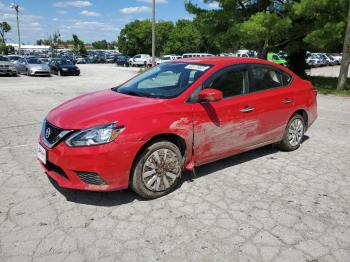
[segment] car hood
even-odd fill
[[[12,62],[4,61],[0,61],[0,65],[5,66],[11,66],[14,64]]]
[[[31,69],[38,69],[45,70],[49,70],[49,66],[46,64],[28,64],[28,68]]]
[[[50,111],[46,119],[52,124],[60,128],[67,129],[84,129],[116,121],[122,121],[125,119],[130,119],[129,112],[132,110],[137,110],[143,107],[150,105],[150,106],[163,101],[162,99],[156,99],[132,96],[121,94],[111,90],[100,91],[86,94],[67,101]]]

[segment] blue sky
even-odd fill
[[[60,32],[63,39],[71,39],[72,33],[77,33],[79,37],[87,43],[91,43],[93,41],[105,39],[109,41],[116,40],[119,33],[125,24],[136,19],[149,19],[151,16],[151,4],[152,0],[85,0],[78,1],[54,0],[18,0],[15,2],[21,6],[20,18],[21,38],[21,42],[27,44],[31,44],[35,43],[37,39],[44,38],[56,31]],[[184,9],[184,0],[157,0],[157,20],[168,20],[175,21],[183,18],[190,19],[193,17]],[[13,0],[0,0],[0,21],[7,21],[12,27],[12,32],[7,35],[7,42],[17,42],[17,29],[15,17],[15,11],[9,7]],[[191,0],[204,8],[216,8],[217,4],[204,4],[202,0]]]

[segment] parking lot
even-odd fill
[[[197,169],[197,178],[190,173],[185,173],[180,188],[165,197],[150,201],[141,200],[129,190],[107,193],[86,192],[60,189],[48,179],[36,159],[36,145],[42,121],[48,111],[62,102],[79,94],[112,87],[137,73],[138,69],[116,67],[112,65],[79,65],[82,74],[78,77],[0,77],[0,261],[206,261],[276,261],[315,262],[350,261],[350,97],[319,96],[319,118],[307,133],[300,150],[286,153],[269,146],[210,164]]]

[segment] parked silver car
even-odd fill
[[[35,57],[21,57],[15,64],[16,70],[17,68],[18,73],[22,74],[26,74],[29,76],[35,76],[33,75],[40,76],[50,76],[50,69],[49,65],[42,62],[39,58]]]
[[[17,76],[17,72],[16,69],[12,63],[6,56],[0,55],[0,75],[6,75]]]

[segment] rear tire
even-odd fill
[[[147,147],[137,158],[131,173],[130,184],[131,189],[137,194],[143,198],[148,199],[154,199],[165,195],[171,192],[177,185],[180,179],[183,168],[183,162],[181,153],[179,149],[175,144],[165,141],[158,141]]]
[[[295,114],[289,121],[286,127],[282,141],[278,144],[279,148],[285,151],[293,151],[299,148],[302,141],[306,129],[305,120],[300,114]]]

